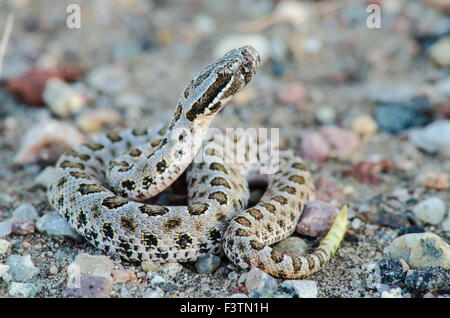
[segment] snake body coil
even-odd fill
[[[289,150],[280,150],[277,171],[268,177],[267,190],[257,205],[246,209],[249,197],[248,178],[256,165],[229,161],[229,156],[241,149],[235,141],[243,137],[238,134],[232,137],[205,136],[212,120],[229,99],[251,80],[259,66],[259,55],[252,47],[246,46],[231,51],[196,75],[181,96],[170,124],[165,127],[150,127],[146,129],[127,129],[99,137],[64,154],[57,162],[57,177],[47,192],[51,203],[79,234],[96,247],[108,253],[115,253],[130,261],[152,260],[161,262],[180,261],[193,261],[207,253],[216,253],[223,249],[229,259],[242,268],[257,267],[275,276],[285,278],[306,276],[322,268],[336,250],[345,232],[346,218],[340,215],[319,248],[307,256],[291,256],[273,250],[269,245],[290,235],[294,230],[305,204],[314,197],[314,187],[309,173],[301,158]],[[159,193],[172,184],[185,170],[188,187],[188,206],[164,206],[150,204],[144,201]],[[269,144],[250,135],[247,146]]]

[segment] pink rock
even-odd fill
[[[325,176],[324,176],[315,180],[316,196],[317,199],[322,201],[329,202],[333,200],[339,200],[343,198],[343,193],[341,189],[334,181],[329,178]]]
[[[282,103],[294,105],[298,105],[308,100],[309,100],[309,95],[307,91],[304,86],[300,83],[299,82],[295,82],[288,85],[281,90],[278,96],[279,98]]]
[[[321,134],[317,133],[311,133],[307,135],[302,139],[301,146],[302,150],[306,157],[319,161],[325,161],[328,156],[330,148],[328,143],[322,136]]]
[[[83,134],[73,126],[69,124],[55,120],[46,120],[29,129],[23,138],[21,146],[14,159],[16,163],[23,164],[27,164],[42,160],[47,161],[54,161],[63,153],[69,150],[75,146],[84,142],[85,138]]]
[[[268,274],[257,268],[253,266],[247,274],[245,282],[245,286],[249,293],[255,291],[259,292],[275,290],[277,289],[277,280]]]
[[[113,270],[112,272],[113,280],[116,282],[126,282],[131,280],[136,279],[136,274],[135,276],[134,270],[128,269],[123,269],[119,270]]]
[[[335,218],[339,212],[336,208],[325,202],[318,200],[314,200],[305,205],[304,209],[303,214],[296,228],[296,232],[302,235],[313,237],[322,236],[326,234],[333,223]]]
[[[330,147],[332,152],[336,154],[339,157],[345,157],[349,155],[355,151],[359,144],[360,140],[359,136],[354,132],[350,130],[332,126],[323,126],[320,132],[325,139],[328,143]]]

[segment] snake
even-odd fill
[[[301,157],[267,138],[242,133],[226,134],[208,134],[210,123],[231,98],[249,83],[259,68],[260,56],[253,47],[248,45],[231,50],[195,75],[182,93],[169,124],[139,128],[126,128],[99,136],[75,147],[61,156],[56,163],[56,176],[47,191],[49,202],[77,233],[92,245],[108,254],[117,255],[129,262],[193,262],[208,254],[225,254],[230,261],[242,269],[258,268],[278,278],[298,278],[310,275],[321,269],[336,252],[345,233],[347,224],[346,209],[342,209],[325,237],[314,251],[304,256],[285,253],[273,248],[272,244],[290,236],[294,231],[306,204],[314,198],[314,184],[310,173]],[[172,206],[154,203],[151,199],[169,187],[185,173],[187,189],[187,205]],[[266,183],[265,192],[255,205],[247,207],[250,194],[249,185],[258,178]],[[277,154],[270,173],[260,174],[263,156],[275,156],[269,150],[275,150]],[[235,160],[238,152],[244,153],[244,159],[251,157],[255,160]],[[258,149],[257,157],[249,155],[251,149]]]

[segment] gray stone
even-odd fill
[[[40,285],[29,283],[11,282],[8,287],[8,294],[11,296],[16,296],[21,295],[26,298],[33,297],[42,289],[42,286]]]
[[[38,218],[38,214],[36,210],[32,205],[28,203],[24,203],[17,207],[13,212],[12,217],[12,221],[13,223],[18,222],[25,222],[33,220],[35,220]]]
[[[419,148],[429,153],[440,153],[445,156],[450,157],[450,120],[437,120],[423,128],[412,130],[408,135],[409,140]]]
[[[317,283],[311,280],[285,280],[281,286],[282,289],[291,294],[296,298],[317,298],[318,294]]]
[[[9,235],[12,231],[12,225],[10,220],[8,219],[1,222],[0,223],[0,238]]]
[[[385,249],[385,253],[390,257],[400,259],[400,258],[404,259],[411,269],[419,269],[428,266],[440,266],[448,270],[450,269],[450,246],[436,234],[426,232],[428,233],[416,233],[406,234],[397,238]]]
[[[67,271],[69,277],[73,277],[80,274],[85,274],[89,276],[104,277],[108,279],[112,279],[111,273],[114,268],[114,264],[112,260],[105,256],[101,255],[97,256],[93,256],[85,253],[78,254],[73,263],[68,266]]]
[[[35,184],[43,186],[43,187],[48,188],[51,183],[55,180],[56,176],[57,169],[55,167],[49,166],[48,166],[38,174],[34,180]]]
[[[26,282],[32,280],[39,271],[37,267],[33,263],[30,255],[21,256],[21,255],[14,254],[9,256],[6,260],[6,265],[10,266],[8,272],[12,275],[14,279],[22,282]]]
[[[298,237],[293,236],[285,239],[275,244],[274,244],[273,248],[278,251],[293,256],[302,256],[306,255],[308,250],[308,246],[302,239]]]
[[[74,239],[78,239],[80,238],[78,234],[72,230],[71,226],[67,222],[67,221],[56,212],[51,212],[42,216],[36,223],[36,227],[38,231],[46,233],[51,236],[58,236],[70,238]]]
[[[213,254],[207,254],[198,260],[195,265],[198,273],[201,274],[210,274],[214,272],[220,264],[221,260],[220,257],[217,256]]]
[[[421,202],[414,206],[412,210],[416,217],[422,221],[430,224],[435,225],[439,224],[445,219],[446,209],[445,204],[442,200],[437,197],[431,197]]]

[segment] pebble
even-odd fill
[[[311,159],[319,161],[325,161],[329,155],[330,147],[329,145],[322,135],[319,133],[313,132],[315,133],[310,133],[303,137],[301,143],[301,149],[305,156]]]
[[[58,267],[54,265],[52,265],[49,270],[49,273],[53,275],[57,274],[58,272]]]
[[[428,53],[431,58],[435,63],[441,67],[446,67],[450,66],[450,36],[446,36],[448,37],[443,37],[440,39],[429,48]]]
[[[48,188],[50,185],[55,179],[57,175],[57,170],[56,168],[52,166],[48,166],[39,173],[34,180],[33,183],[39,185],[43,186],[44,188]]]
[[[35,232],[35,224],[33,220],[29,221],[23,222],[16,222],[12,223],[12,232],[13,234],[25,236],[26,235],[31,234]]]
[[[248,294],[247,297],[250,298],[293,298],[292,295],[287,293],[273,290],[266,290],[264,291],[254,291]]]
[[[376,121],[370,116],[370,115],[367,114],[355,117],[351,123],[351,129],[356,133],[363,138],[367,140],[371,139],[376,133],[378,128]]]
[[[291,236],[273,245],[273,249],[291,256],[302,256],[306,255],[308,250],[308,246],[301,238],[293,236]]]
[[[402,293],[402,291],[400,287],[396,287],[398,288],[394,288],[387,291],[383,291],[381,295],[381,298],[403,298]]]
[[[85,106],[86,102],[84,97],[70,86],[70,85],[58,78],[50,78],[46,83],[43,93],[42,97],[44,101],[53,112],[59,117],[66,118],[79,111]]]
[[[114,282],[125,282],[136,279],[136,276],[134,270],[130,269],[118,269],[112,271],[112,275]]]
[[[27,164],[36,162],[41,160],[46,161],[55,161],[63,153],[80,144],[85,141],[85,137],[75,127],[70,124],[51,119],[43,121],[29,129],[22,139],[20,148],[14,159],[15,162],[19,164]]]
[[[123,90],[128,86],[128,77],[126,71],[121,67],[117,65],[101,65],[90,71],[86,78],[88,84],[96,89],[105,93],[112,94],[118,93]]]
[[[423,128],[419,129],[412,130],[408,135],[409,140],[417,147],[427,152],[432,154],[436,153],[441,154],[445,156],[450,157],[450,120],[437,120]]]
[[[221,261],[220,257],[217,256],[213,254],[210,253],[202,257],[196,262],[195,266],[199,274],[210,274],[214,272],[218,267],[219,266]]]
[[[142,297],[145,298],[160,298],[164,297],[164,292],[161,288],[157,287],[155,289],[149,288],[144,292]]]
[[[5,264],[10,267],[8,271],[13,277],[14,279],[19,281],[24,282],[28,281],[34,278],[34,277],[39,271],[37,267],[33,263],[30,255],[20,256],[22,255],[12,254],[6,260]]]
[[[0,263],[0,277],[1,279],[4,273],[5,275],[6,271],[7,273],[10,267],[7,265]]]
[[[423,186],[424,186],[431,189],[442,190],[447,190],[449,186],[448,185],[448,181],[447,174],[443,173],[441,173],[427,172],[423,177],[422,182]]]
[[[24,222],[36,220],[38,218],[38,214],[34,206],[28,203],[23,203],[14,210],[12,214],[12,219],[10,220],[14,223],[15,222]]]
[[[152,272],[157,272],[161,269],[161,265],[158,263],[154,262],[150,260],[146,260],[142,262],[141,265],[142,270],[147,273]]]
[[[316,112],[315,117],[317,122],[322,125],[329,125],[334,123],[336,119],[337,114],[335,108],[331,107],[322,107]]]
[[[381,282],[382,284],[395,285],[404,280],[405,274],[402,264],[399,260],[392,258],[385,258],[381,260],[377,263],[380,270]]]
[[[330,146],[330,154],[334,157],[342,158],[346,158],[352,154],[355,151],[359,144],[360,140],[357,134],[350,130],[333,126],[325,126],[320,129],[320,132],[324,137]]]
[[[289,84],[282,88],[278,95],[279,100],[284,104],[299,106],[307,102],[310,98],[308,94],[307,90],[302,83],[298,82],[289,83]]]
[[[354,230],[358,230],[363,224],[363,222],[358,218],[356,218],[352,220],[351,225]]]
[[[390,133],[395,134],[399,133],[404,130],[410,128],[425,125],[430,119],[428,113],[430,109],[430,104],[427,98],[420,97],[418,98],[414,98],[406,102],[387,102],[378,104],[374,113],[374,118],[379,128]]]
[[[436,225],[440,224],[445,218],[446,210],[445,204],[440,198],[436,197],[431,197],[421,202],[414,206],[412,210],[415,216],[422,221],[429,224]]]
[[[314,183],[316,190],[316,199],[326,202],[330,202],[334,200],[339,200],[343,199],[344,193],[335,181],[326,176],[322,176],[314,181]]]
[[[450,269],[450,245],[448,244],[434,233],[425,232],[427,233],[414,233],[402,235],[390,243],[390,245],[385,249],[385,253],[390,257],[399,259],[400,258],[404,259],[411,269],[419,269],[428,266],[440,266],[446,269]]]
[[[67,222],[65,219],[56,212],[51,212],[42,216],[36,223],[36,227],[39,232],[42,232],[52,236],[71,238],[72,239],[77,240],[81,237],[77,233],[73,231],[71,226]]]
[[[95,110],[91,110],[84,112],[77,116],[76,121],[76,126],[80,128],[83,132],[88,133],[96,132],[97,131],[104,127],[110,127],[119,124],[122,118],[120,114],[116,111],[109,109],[97,109]]]
[[[12,225],[10,220],[9,219],[3,220],[5,221],[0,222],[0,238],[9,235],[12,231]]]
[[[444,222],[443,221],[441,225],[442,231],[446,232],[450,232],[450,209],[448,212],[448,216]]]
[[[433,292],[450,293],[450,272],[442,267],[436,266],[429,266],[422,269],[417,270],[409,271],[405,280],[406,287],[411,291],[417,293],[421,294],[427,292]]]
[[[381,172],[388,173],[392,170],[393,166],[393,162],[389,159],[386,159],[375,162],[367,161],[361,161],[349,168],[343,171],[344,175],[351,175],[355,177],[360,183],[364,183],[376,185],[380,184],[382,181],[379,174]]]
[[[327,203],[319,200],[314,200],[307,203],[304,209],[301,219],[296,228],[296,232],[302,235],[306,235],[311,237],[315,237],[325,235],[333,224],[334,220],[339,213],[338,209]]]
[[[281,290],[293,295],[294,298],[317,298],[318,294],[317,282],[310,280],[285,280],[281,286]]]
[[[357,134],[350,130],[332,126],[323,126],[320,131],[306,134],[302,139],[301,148],[306,157],[319,161],[324,161],[329,157],[336,157],[342,159],[346,159],[355,151],[359,144],[360,140]]]
[[[250,293],[255,292],[262,292],[273,291],[277,290],[277,280],[268,274],[264,272],[257,268],[253,267],[248,272],[246,275],[245,286]]]
[[[0,239],[0,256],[3,255],[5,255],[11,251],[12,244],[8,241],[3,239]]]
[[[161,272],[167,275],[167,277],[171,278],[175,278],[183,269],[183,267],[180,263],[176,262],[169,262],[171,263],[162,264],[161,268]]]
[[[72,278],[76,275],[83,274],[90,276],[102,277],[110,279],[111,277],[111,273],[114,268],[114,264],[112,260],[105,256],[101,255],[95,256],[84,253],[79,253],[76,257],[74,261],[67,268],[67,272],[68,276]]]
[[[112,279],[100,276],[90,276],[84,273],[72,279],[68,279],[66,287],[64,291],[64,297],[89,298],[103,298],[107,297],[111,294],[112,288]]]
[[[21,295],[26,298],[33,297],[42,289],[42,286],[35,284],[29,283],[11,282],[8,287],[8,294],[11,296],[16,296]]]

